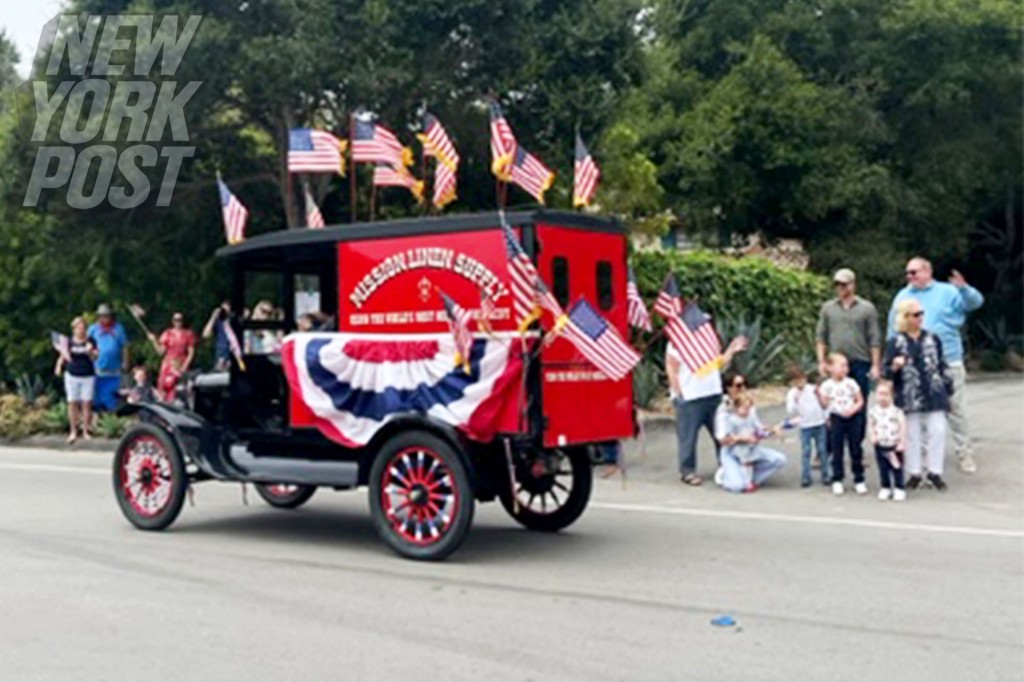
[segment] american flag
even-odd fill
[[[575,139],[574,181],[573,202],[574,207],[583,207],[589,205],[596,191],[600,176],[600,172],[593,159],[583,142],[578,132]]]
[[[409,190],[418,201],[422,201],[423,195],[423,182],[415,178],[404,166],[396,168],[392,166],[384,164],[377,164],[374,169],[373,181],[373,185],[380,187],[403,187]]]
[[[523,331],[536,319],[538,312],[536,293],[536,284],[539,280],[539,276],[530,258],[525,252],[516,236],[502,214],[501,222],[506,248],[508,270],[510,278],[514,319],[519,330]]]
[[[232,194],[224,182],[218,176],[217,181],[221,205],[223,221],[227,240],[230,245],[244,241],[246,224],[249,212],[236,196]]]
[[[517,145],[511,171],[511,181],[516,184],[536,198],[539,203],[544,204],[544,195],[553,183],[554,174],[535,157]]]
[[[440,164],[447,166],[453,171],[459,166],[460,158],[455,147],[441,123],[435,116],[427,112],[424,116],[424,132],[418,135],[424,147],[424,156],[436,158]]]
[[[574,346],[582,354],[595,366],[614,380],[619,380],[629,375],[634,366],[640,361],[641,355],[624,341],[614,328],[588,303],[581,298],[570,310],[563,334]]]
[[[492,102],[490,106],[490,146],[492,162],[491,169],[493,174],[501,180],[507,182],[512,179],[510,167],[514,158],[517,146],[517,142],[500,106],[497,102]]]
[[[323,172],[344,174],[344,152],[348,143],[328,132],[306,128],[294,128],[289,131],[289,141],[287,163],[289,173],[308,172]]]
[[[539,277],[535,281],[535,297],[536,303],[541,308],[550,312],[557,322],[564,314],[562,307],[550,290]]]
[[[494,317],[496,310],[496,305],[494,299],[488,294],[486,290],[480,287],[480,304],[478,322],[478,327],[490,335],[493,329],[490,321]]]
[[[456,190],[457,188],[457,174],[456,169],[451,168],[444,164],[439,163],[436,168],[434,180],[432,204],[439,209],[443,207],[457,198]]]
[[[627,314],[629,325],[635,328],[647,331],[648,332],[652,331],[652,323],[650,315],[644,302],[639,292],[633,268],[630,266],[628,270],[627,293]]]
[[[717,361],[721,354],[720,342],[710,318],[693,302],[683,302],[674,276],[670,272],[653,308],[666,319],[665,331],[671,343],[691,372],[699,372],[711,363]]]
[[[397,167],[404,167],[411,164],[411,152],[404,147],[393,133],[383,126],[369,121],[356,119],[353,126],[352,157],[354,162],[362,162],[386,164]]]
[[[230,317],[225,316],[221,323],[224,334],[229,346],[230,351],[234,357],[239,367],[243,371],[247,370],[243,357],[242,348],[231,322]]]
[[[55,331],[50,331],[51,344],[65,362],[71,362],[70,347],[70,341],[68,337]]]
[[[311,229],[320,229],[325,227],[325,221],[307,186],[304,191],[306,210],[307,227]]]
[[[472,350],[473,336],[469,328],[472,317],[468,310],[459,305],[455,301],[442,291],[437,289],[443,301],[448,320],[449,327],[455,340],[456,351],[455,364],[464,368],[468,374],[470,366],[470,355]]]

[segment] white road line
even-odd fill
[[[27,464],[0,462],[0,469],[7,469],[11,470],[77,473],[111,476],[110,469],[103,469],[92,467],[81,467],[45,464]]]
[[[634,504],[626,504],[599,502],[592,502],[588,505],[593,508],[614,511],[633,512],[741,520],[845,526],[903,531],[915,531],[954,534],[1024,539],[1024,531],[984,528],[878,521],[862,519],[747,512]]]
[[[733,511],[653,505],[595,502],[590,502],[589,507],[602,510],[740,520],[842,526],[903,531],[913,531],[1020,539],[1024,539],[1024,531],[971,527],[949,526],[881,521],[863,519]],[[29,464],[0,462],[0,469],[85,474],[110,476],[109,468],[81,467],[45,464]]]

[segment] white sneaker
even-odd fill
[[[896,502],[901,502],[906,500],[907,495],[905,489],[894,489],[892,492],[892,500]]]
[[[713,478],[715,484],[720,487],[723,485],[724,477],[724,469],[720,466],[716,471]]]
[[[845,491],[844,490],[844,486],[842,482],[837,481],[832,483],[832,491],[834,495],[843,495]]]
[[[965,453],[959,456],[959,467],[962,472],[968,474],[976,473],[978,467],[970,453]]]
[[[855,484],[855,492],[859,495],[863,495],[868,493],[868,488],[865,482],[860,482]]]
[[[892,491],[888,488],[881,488],[878,493],[878,499],[881,501],[886,501],[891,500],[893,496]]]

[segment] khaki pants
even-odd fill
[[[970,439],[968,421],[966,411],[966,371],[962,362],[949,365],[949,371],[953,381],[954,393],[951,397],[950,410],[948,416],[948,424],[952,437],[955,455],[959,458],[973,454],[973,449]]]

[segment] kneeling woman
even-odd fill
[[[749,395],[740,394],[732,402],[731,408],[722,416],[718,438],[721,444],[722,487],[729,492],[754,492],[769,478],[786,464],[787,459],[784,454],[762,445],[761,441],[770,435],[758,418]]]

